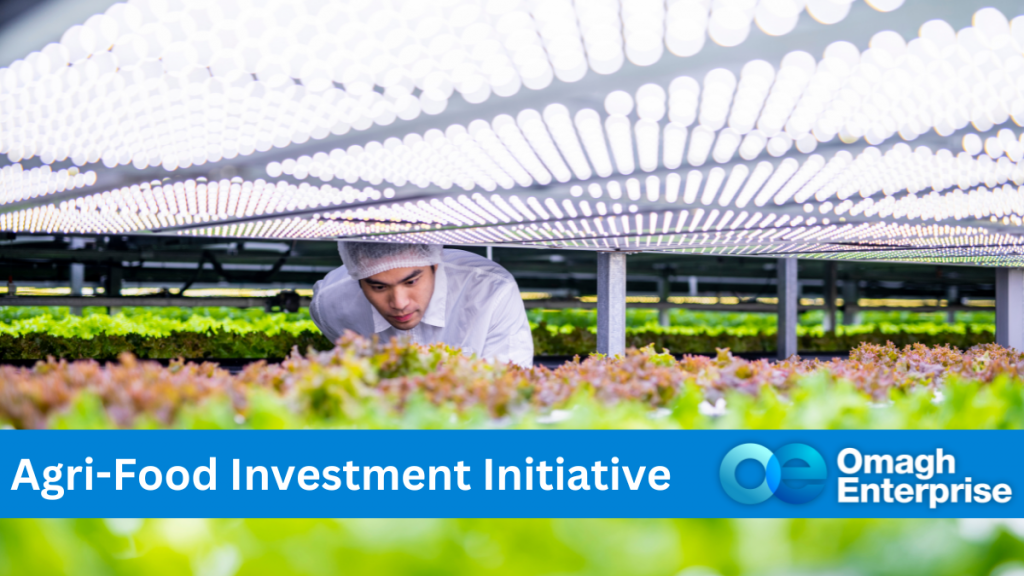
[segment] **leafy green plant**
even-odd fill
[[[994,340],[994,326],[987,325],[922,323],[913,325],[871,324],[837,327],[836,332],[826,332],[819,326],[798,326],[798,349],[805,352],[839,352],[853,348],[862,343],[882,344],[889,342],[902,346],[918,343],[934,346],[948,344],[964,348],[979,344],[989,343]],[[675,354],[707,353],[718,348],[728,348],[735,352],[774,352],[777,348],[776,331],[743,326],[710,328],[681,326],[664,327],[649,325],[638,328],[627,328],[627,345],[637,347],[653,344],[656,349],[666,349]],[[588,354],[596,349],[596,329],[568,325],[553,326],[542,323],[534,327],[535,355],[561,355]]]
[[[845,574],[871,576],[946,576],[1011,574],[1020,569],[1024,548],[1017,523],[994,520],[760,519],[314,519],[67,519],[59,520],[0,520],[0,539],[4,544],[0,574],[91,575],[129,576],[139,574],[277,576],[336,574],[433,574],[503,576],[538,574],[729,576],[769,574]]]
[[[688,355],[678,360],[649,346],[612,359],[597,354],[556,367],[525,369],[465,356],[440,344],[428,347],[364,339],[349,333],[330,351],[293,354],[281,364],[254,363],[235,376],[210,363],[172,362],[168,368],[123,354],[119,363],[47,361],[30,368],[0,367],[0,421],[21,428],[40,428],[78,423],[111,423],[119,427],[251,427],[253,422],[275,422],[284,427],[336,427],[389,428],[506,426],[514,428],[543,426],[553,409],[572,413],[561,425],[572,427],[763,428],[1012,428],[1024,427],[1024,355],[989,343],[963,351],[951,346],[905,346],[864,344],[852,351],[848,360],[745,361],[722,349],[715,358]]]
[[[0,424],[23,428],[189,428],[193,429],[382,428],[704,428],[719,429],[814,428],[1018,428],[1024,425],[1024,355],[989,344],[964,351],[948,346],[861,345],[845,361],[744,361],[721,349],[716,357],[689,356],[678,359],[647,347],[614,359],[596,355],[572,361],[555,370],[518,368],[464,356],[444,346],[420,347],[347,336],[330,351],[294,354],[281,364],[254,363],[235,376],[210,363],[173,362],[168,368],[124,354],[118,363],[47,361],[30,368],[0,367]],[[995,520],[874,520],[866,519],[742,520],[715,519],[595,520],[380,520],[28,519],[0,521],[0,574],[242,574],[250,576],[377,572],[510,575],[548,571],[583,574],[679,574],[683,576],[731,576],[772,573],[950,576],[1009,573],[1024,554],[1019,524]]]
[[[325,350],[333,347],[306,314],[267,314],[260,310],[217,309],[131,308],[111,317],[97,310],[89,311],[81,317],[67,314],[50,315],[49,310],[39,314],[24,314],[0,325],[0,359],[39,359],[49,357],[76,359],[113,359],[125,351],[142,358],[285,358],[293,348]]]
[[[777,315],[772,313],[687,310],[681,307],[668,310],[669,323],[670,327],[701,327],[706,328],[739,327],[755,328],[761,331],[774,331],[777,324]],[[861,324],[873,325],[878,324],[915,325],[929,324],[938,325],[947,323],[947,314],[943,312],[930,313],[868,310],[859,312],[858,317]],[[560,326],[576,326],[585,328],[596,326],[596,309],[529,309],[527,313],[530,323]],[[626,326],[634,329],[659,326],[659,314],[656,309],[628,308],[626,312]],[[993,311],[956,312],[956,323],[980,325],[992,325],[996,322]],[[806,327],[821,326],[826,312],[822,310],[812,310],[799,314],[799,324]],[[841,312],[836,319],[842,320]]]
[[[128,308],[112,317],[99,310],[88,310],[80,317],[49,309],[24,309],[15,314],[8,308],[0,310],[8,320],[0,324],[0,359],[41,359],[49,356],[71,359],[113,359],[125,351],[141,358],[284,358],[294,349],[329,350],[333,345],[320,333],[305,311],[292,314],[269,314],[259,310],[220,309]],[[900,346],[921,343],[929,345],[949,344],[964,348],[994,341],[994,326],[985,324],[950,324],[925,322],[913,324],[868,324],[838,327],[834,333],[823,331],[820,326],[798,326],[799,350],[806,352],[836,352],[851,349],[862,342],[881,344],[890,341]],[[777,348],[774,326],[744,324],[749,315],[739,314],[716,325],[678,325],[662,327],[650,322],[627,328],[627,344],[638,348],[650,344],[675,354],[708,353],[718,348],[728,348],[735,352],[773,352]],[[557,325],[544,322],[532,326],[536,355],[588,355],[596,349],[596,328],[590,325],[587,310],[562,311],[566,324]]]

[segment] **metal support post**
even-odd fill
[[[69,273],[71,296],[82,296],[85,274],[85,265],[82,263],[71,263]],[[85,248],[86,243],[84,238],[72,237],[69,248],[73,250],[80,250]],[[72,306],[69,310],[72,315],[81,316],[83,312],[83,307],[79,306]]]
[[[493,247],[491,246],[487,246],[486,249],[486,258],[493,261]]]
[[[690,275],[688,279],[689,296],[698,296],[698,280],[697,276]]]
[[[947,311],[947,323],[952,324],[956,323],[956,313],[954,307],[960,304],[958,292],[958,287],[954,285],[947,287],[947,307],[949,308]]]
[[[848,279],[844,281],[843,290],[844,307],[843,312],[843,325],[855,325],[859,323],[858,301],[859,301],[857,281],[853,279]]]
[[[671,293],[670,285],[671,286],[670,278],[667,274],[659,279],[658,284],[660,302],[667,303]],[[659,309],[659,325],[663,327],[668,327],[670,324],[670,309],[664,307]]]
[[[105,288],[105,296],[110,297],[120,297],[123,283],[123,269],[119,266],[111,266],[108,271],[107,280]],[[120,306],[109,306],[107,314],[112,316],[120,313]]]
[[[996,343],[1004,347],[1024,351],[1024,269],[1016,268],[998,268],[996,272]]]
[[[85,265],[81,263],[74,263],[70,265],[70,295],[80,297],[83,291],[85,271]],[[82,307],[78,306],[70,307],[70,313],[77,316],[82,316]]]
[[[624,354],[625,349],[626,305],[626,254],[619,252],[599,252],[598,258],[597,278],[598,282],[597,323],[597,352],[608,356]]]
[[[834,332],[836,327],[836,322],[837,280],[837,262],[831,261],[826,263],[826,268],[824,282],[824,310],[823,329],[827,332]]]
[[[777,262],[778,302],[777,350],[779,359],[785,359],[797,353],[797,336],[796,329],[798,318],[798,283],[797,260],[792,258],[779,258]]]

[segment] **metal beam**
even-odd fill
[[[121,292],[123,285],[123,268],[119,266],[111,265],[108,269],[105,286],[105,296],[112,299],[116,299],[120,298]],[[108,306],[108,314],[112,316],[120,313],[120,305],[116,303]]]
[[[598,254],[597,343],[597,353],[609,355],[622,355],[625,351],[626,305],[626,254],[619,252],[603,252]]]
[[[826,263],[826,268],[824,282],[824,298],[825,304],[823,328],[826,332],[834,332],[836,327],[836,315],[837,309],[836,305],[837,295],[837,263],[833,261]]]
[[[778,305],[759,303],[720,304],[705,304],[662,302],[627,302],[625,307],[630,308],[655,309],[659,310],[670,309],[685,309],[699,311],[748,312],[767,313],[777,313]],[[933,313],[950,311],[965,312],[992,311],[992,307],[959,305],[954,307],[923,306],[919,307],[883,306],[861,307],[857,310],[865,310],[891,312]],[[598,307],[597,302],[586,302],[572,298],[553,298],[551,299],[525,300],[524,304],[527,309],[594,309]],[[824,310],[825,306],[815,305],[799,305],[797,311],[802,312],[813,310]]]
[[[82,263],[72,263],[69,270],[70,290],[72,296],[78,297],[82,297],[85,278],[85,265]],[[87,243],[86,238],[80,237],[71,238],[69,249],[74,250],[80,250],[84,249]],[[71,306],[70,311],[71,315],[81,316],[83,311],[81,307],[77,306]]]
[[[1016,268],[998,268],[996,272],[996,343],[1004,347],[1024,352],[1024,269]]]
[[[236,307],[241,308],[264,307],[268,305],[279,305],[280,298],[276,297],[165,297],[157,296],[123,297],[95,297],[55,296],[17,296],[15,297],[0,297],[0,306],[59,306],[80,307],[89,306],[112,307]],[[298,307],[308,307],[311,299],[306,297],[298,297]]]
[[[256,297],[178,297],[138,296],[113,298],[84,296],[20,296],[14,297],[0,296],[0,306],[113,306],[143,306],[162,307],[167,306],[190,307],[263,307],[270,298]],[[660,302],[656,303],[626,302],[625,308],[661,309],[685,309],[703,311],[752,312],[768,313],[777,312],[778,306],[758,303],[742,304],[701,304]],[[575,299],[524,300],[526,309],[594,309],[599,307],[597,302],[585,302]],[[944,311],[969,312],[993,310],[989,308],[974,306],[944,307],[871,307],[864,310],[931,313]],[[822,310],[824,306],[806,306],[800,305],[797,311]],[[300,296],[300,307],[308,307],[310,299]]]
[[[671,295],[670,283],[667,278],[660,279],[658,284],[660,302],[668,302]],[[666,307],[667,308],[659,308],[659,325],[667,328],[670,324],[670,309]]]
[[[183,263],[191,265],[193,270],[203,244],[186,244],[178,249],[111,250],[69,249],[64,247],[52,248],[25,248],[0,244],[1,256],[6,260],[24,259],[69,261],[87,263],[119,262],[123,261],[136,262],[143,261],[158,266],[163,263]],[[238,255],[218,251],[214,253],[223,266],[228,269],[236,265],[268,265],[281,256],[280,252],[256,251],[244,251]],[[333,252],[328,256],[312,255],[308,256],[298,255],[289,256],[288,261],[295,266],[328,266],[332,260],[337,260],[337,253]]]
[[[843,297],[844,301],[843,314],[843,325],[854,325],[859,324],[858,299],[858,288],[857,281],[853,279],[846,279],[843,285]]]
[[[956,306],[959,302],[958,288],[956,285],[952,285],[947,288],[947,299],[948,303],[951,308],[947,311],[947,323],[952,324],[956,323],[956,310],[951,307]]]
[[[797,260],[792,258],[778,258],[777,263],[778,307],[777,349],[778,359],[785,359],[797,353],[797,336],[796,329],[798,318],[798,285]]]
[[[75,297],[81,297],[83,291],[85,272],[85,265],[80,263],[72,263],[70,266],[70,285],[71,295]],[[82,309],[78,306],[72,306],[70,312],[72,315],[82,316]]]

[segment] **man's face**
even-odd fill
[[[392,326],[400,330],[410,330],[420,323],[434,292],[436,266],[395,268],[360,280],[360,285],[367,299]]]

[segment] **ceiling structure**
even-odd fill
[[[1014,1],[997,3],[861,0],[497,1],[264,2],[260,8],[218,0],[143,0],[113,5],[0,71],[0,221],[0,232],[67,235],[140,234],[183,237],[295,240],[348,238],[472,245],[1009,266],[1024,265],[1024,133],[1024,24]]]
[[[69,296],[72,266],[82,266],[83,294],[133,296],[183,295],[191,298],[232,295],[267,296],[282,290],[298,290],[301,295],[310,295],[313,284],[340,264],[335,244],[321,241],[233,240],[188,236],[146,235],[79,237],[18,234],[15,239],[0,239],[0,305],[9,305],[3,280],[13,278],[19,296]],[[822,308],[830,265],[835,263],[838,297],[858,299],[860,309],[923,312],[977,311],[992,310],[995,270],[989,267],[932,265],[854,261],[799,260],[799,291],[802,309]],[[775,296],[777,289],[776,260],[757,257],[734,257],[643,252],[629,256],[626,304],[642,308],[676,303],[683,308],[740,311],[775,309],[759,300]],[[597,292],[596,252],[580,250],[541,250],[507,247],[493,249],[493,259],[514,276],[528,307],[584,307]],[[482,255],[484,248],[464,247]],[[113,290],[112,279],[121,287]]]

